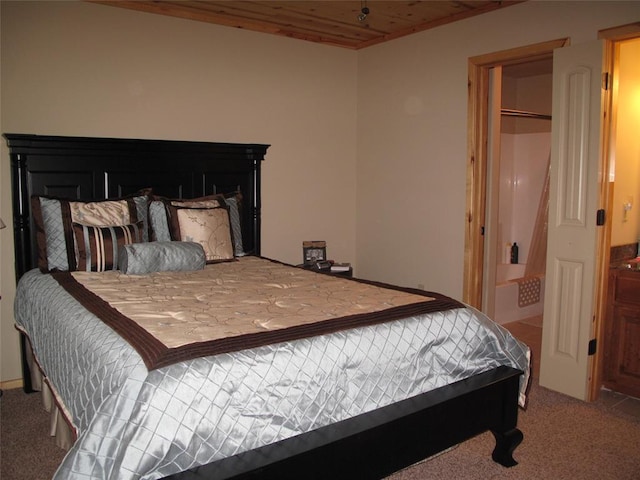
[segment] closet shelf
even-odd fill
[[[535,112],[520,110],[510,109],[506,109],[501,109],[501,114],[505,116],[513,116],[527,118],[535,118],[540,119],[551,120],[552,116],[547,114],[543,114]]]

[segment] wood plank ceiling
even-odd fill
[[[87,0],[96,3],[160,14],[283,36],[351,49],[359,49],[512,5],[521,1],[466,0],[458,1],[436,0],[429,1],[411,0],[336,0],[326,1],[304,0],[277,1],[263,0],[252,1],[240,0],[215,1],[205,0]]]

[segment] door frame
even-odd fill
[[[615,146],[612,140],[615,134],[617,92],[610,86],[614,83],[611,77],[608,82],[610,87],[606,89],[603,100],[603,111],[609,115],[603,123],[603,130],[601,134],[602,162],[602,173],[605,177],[600,185],[600,198],[601,208],[605,210],[607,218],[610,218],[613,206],[613,189],[609,180],[611,160],[615,155]],[[598,254],[596,258],[596,294],[594,335],[598,343],[602,343],[607,308],[608,280],[608,273],[610,261],[611,235],[611,222],[606,220],[604,228],[598,230]],[[616,70],[616,47],[618,42],[636,38],[640,38],[640,22],[606,29],[598,32],[598,39],[605,40],[605,57],[603,61],[603,71],[609,72],[610,78]],[[594,356],[589,378],[588,400],[597,400],[602,384],[604,353],[604,347],[599,347]]]
[[[484,226],[486,215],[487,172],[489,159],[488,153],[489,73],[491,68],[548,58],[552,57],[554,49],[569,45],[569,38],[563,38],[469,58],[468,65],[468,127],[466,197],[465,242],[463,287],[463,301],[481,310],[483,309],[482,301],[484,266]]]

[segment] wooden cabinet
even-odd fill
[[[634,270],[612,269],[609,275],[609,285],[607,315],[605,324],[604,351],[604,386],[618,392],[640,398],[640,271]]]

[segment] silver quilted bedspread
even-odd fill
[[[121,337],[76,302],[51,276],[32,270],[20,280],[16,301],[17,327],[29,336],[36,356],[79,436],[56,474],[55,479],[155,479],[302,433],[415,395],[503,364],[527,371],[520,384],[522,404],[529,370],[529,349],[475,309],[463,308],[285,343],[187,361],[148,372],[140,356]]]

